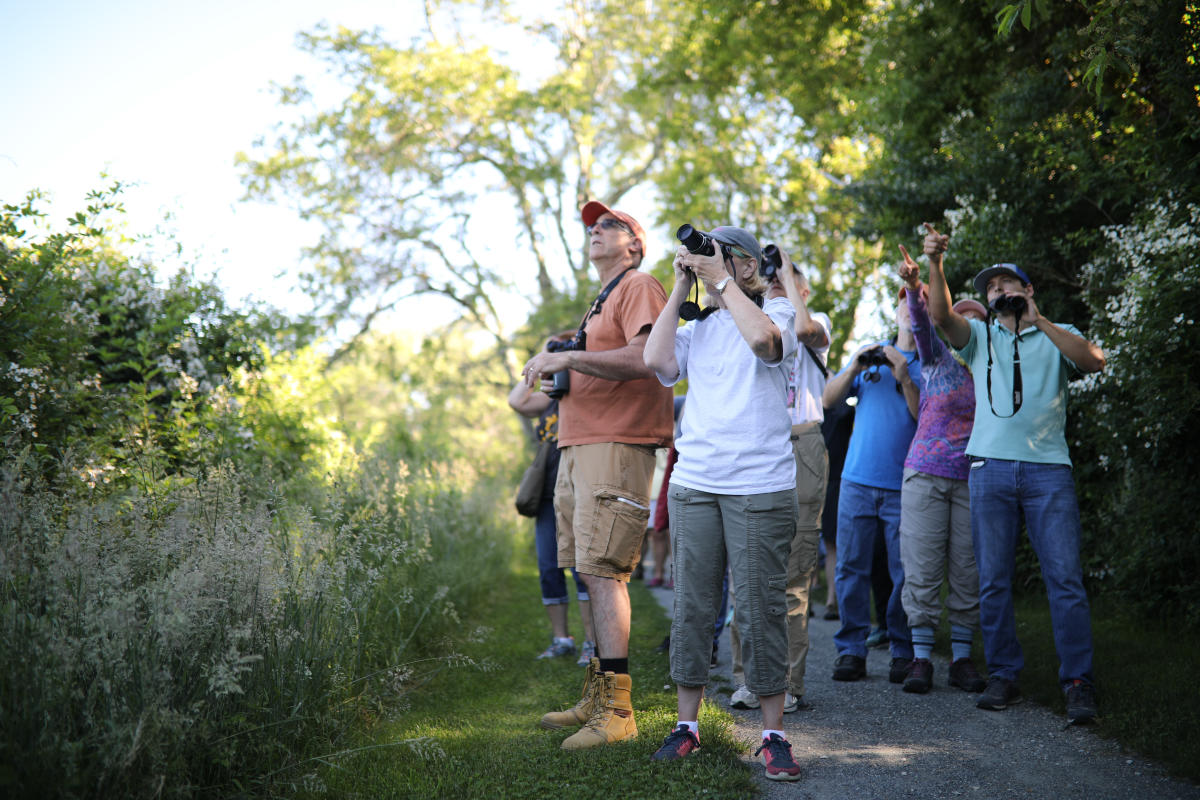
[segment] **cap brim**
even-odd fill
[[[1010,270],[994,266],[986,268],[978,273],[973,280],[973,285],[979,295],[987,295],[987,285],[990,280],[997,275],[1014,275]]]
[[[612,214],[612,210],[599,201],[590,201],[581,208],[581,217],[584,225],[589,227],[595,223],[598,218],[607,213]]]

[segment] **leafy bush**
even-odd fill
[[[304,326],[284,322],[278,313],[262,307],[239,313],[228,308],[218,287],[181,271],[160,287],[155,264],[127,256],[102,228],[120,213],[118,185],[107,191],[91,193],[89,209],[72,217],[66,231],[39,235],[42,219],[36,192],[20,205],[6,205],[0,215],[0,437],[13,452],[28,444],[51,467],[65,452],[84,450],[85,469],[108,480],[137,477],[130,460],[151,442],[160,458],[157,477],[188,464],[219,462],[211,434],[230,407],[229,378],[235,370],[260,367],[267,351],[261,343],[279,341],[304,330]]]
[[[1106,246],[1083,270],[1084,297],[1092,311],[1092,333],[1106,349],[1107,369],[1076,384],[1072,407],[1077,416],[1074,458],[1086,493],[1081,497],[1091,578],[1120,593],[1132,610],[1184,616],[1191,625],[1200,627],[1200,588],[1194,578],[1200,568],[1200,528],[1181,508],[1195,484],[1200,465],[1192,437],[1200,422],[1200,388],[1193,377],[1200,346],[1200,234],[1200,206],[1169,200],[1147,202],[1130,224],[1105,228]]]
[[[161,288],[152,265],[128,257],[97,228],[99,217],[119,210],[112,196],[102,194],[64,233],[38,236],[36,198],[5,208],[0,225],[0,431],[6,446],[0,465],[0,794],[9,797],[175,797],[271,794],[304,783],[314,762],[349,747],[351,727],[377,715],[396,713],[432,673],[452,666],[487,668],[455,653],[473,632],[461,610],[481,601],[490,572],[507,563],[512,529],[507,486],[489,477],[510,464],[502,445],[516,436],[502,398],[474,389],[443,341],[393,362],[385,374],[367,358],[331,370],[317,349],[293,346],[304,329],[262,311],[232,312],[215,287],[181,274]],[[369,413],[354,398],[375,397]]]

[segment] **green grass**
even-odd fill
[[[1160,619],[1129,618],[1117,605],[1100,596],[1091,598],[1094,649],[1094,666],[1100,714],[1096,732],[1115,740],[1128,749],[1162,763],[1176,776],[1200,782],[1200,715],[1195,680],[1200,671],[1200,647],[1193,632]],[[1065,700],[1058,688],[1058,665],[1046,597],[1036,595],[1019,597],[1016,606],[1018,632],[1027,663],[1021,678],[1021,689],[1028,697],[1061,713],[1065,713]]]
[[[548,636],[548,624],[541,608],[536,573],[525,567],[509,578],[500,577],[478,617],[465,617],[464,625],[484,624],[493,629],[487,640],[464,649],[475,659],[488,659],[496,668],[487,673],[465,668],[447,670],[411,697],[411,706],[392,722],[368,722],[359,752],[325,760],[315,777],[331,796],[369,798],[540,798],[562,796],[598,796],[640,798],[743,798],[756,792],[751,772],[739,759],[745,748],[731,737],[732,718],[707,703],[701,713],[703,750],[681,763],[655,764],[649,758],[675,723],[675,698],[665,655],[654,651],[668,631],[667,617],[639,581],[630,584],[634,615],[630,654],[639,739],[583,752],[564,752],[559,745],[569,732],[544,731],[536,725],[543,712],[571,706],[579,697],[584,671],[571,660],[535,661]],[[577,609],[572,605],[572,626],[579,641]]]

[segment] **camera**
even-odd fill
[[[991,302],[991,310],[999,315],[1011,311],[1016,317],[1020,318],[1024,313],[1027,307],[1026,297],[1019,295],[1001,295]]]
[[[691,254],[711,256],[716,253],[716,241],[709,235],[696,229],[689,224],[683,224],[678,229],[676,234],[677,238],[687,249]]]
[[[580,330],[568,341],[550,340],[545,347],[548,352],[582,351],[586,349],[586,332]],[[569,391],[570,384],[569,377],[569,371],[564,369],[552,374],[552,387],[546,393],[550,398],[559,399]]]
[[[782,267],[782,256],[778,248],[775,244],[771,243],[763,247],[763,262],[759,268],[759,272],[766,280],[770,281],[774,279],[777,273]]]
[[[858,357],[858,363],[864,367],[890,367],[891,363],[883,351],[883,347],[880,345],[867,350]],[[877,382],[880,378],[878,370],[872,370],[864,373],[864,379],[870,382]]]

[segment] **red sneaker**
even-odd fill
[[[792,756],[790,743],[778,734],[772,733],[769,738],[762,740],[762,745],[755,751],[755,755],[762,753],[762,760],[765,766],[767,779],[775,780],[792,781],[801,779],[801,769]]]
[[[663,744],[652,756],[653,761],[668,761],[682,759],[700,747],[697,736],[685,725],[680,725],[667,736]]]

